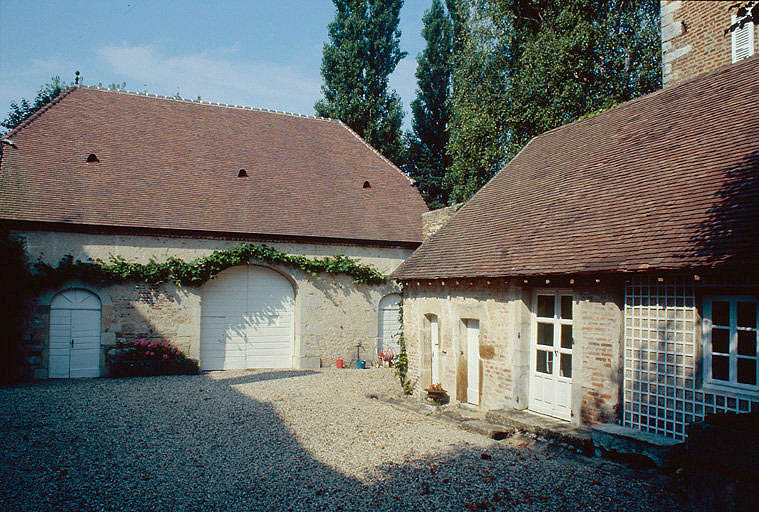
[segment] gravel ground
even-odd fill
[[[638,471],[626,466],[577,456],[554,446],[518,436],[505,441],[494,441],[365,397],[368,392],[390,393],[398,384],[388,369],[356,370],[224,372],[195,376],[49,381],[0,389],[0,510],[36,511],[145,510],[433,510],[677,510],[677,496],[666,490],[663,478],[654,471]]]

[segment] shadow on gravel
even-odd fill
[[[600,465],[575,463],[560,453],[544,453],[503,443],[485,451],[457,445],[438,457],[379,467],[379,477],[369,485],[317,460],[305,450],[269,403],[257,401],[234,390],[233,384],[298,376],[314,372],[268,372],[218,380],[205,375],[59,382],[41,385],[0,388],[0,502],[2,510],[36,511],[145,510],[157,511],[360,510],[412,511],[421,510],[677,510],[677,496],[651,480],[627,478]]]
[[[318,373],[311,370],[273,370],[260,373],[248,374],[225,378],[222,376],[227,372],[204,372],[203,375],[207,376],[218,382],[222,382],[227,385],[236,385],[280,379],[285,379],[302,376],[312,375]]]

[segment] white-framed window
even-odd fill
[[[732,62],[735,63],[751,56],[754,54],[754,42],[755,26],[753,22],[748,22],[742,27],[737,27],[731,34],[731,44]],[[732,14],[731,23],[736,23],[737,17]]]
[[[708,385],[742,391],[759,391],[759,356],[757,351],[759,344],[759,301],[757,297],[745,296],[706,296],[704,300],[703,314],[704,364],[704,383]]]

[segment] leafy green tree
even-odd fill
[[[37,111],[52,101],[69,86],[58,75],[51,77],[50,81],[42,86],[32,102],[22,98],[19,102],[12,102],[7,117],[0,124],[9,130],[13,129]]]
[[[462,49],[456,60],[454,75],[453,115],[449,152],[453,160],[452,171],[447,177],[454,201],[466,200],[534,136],[592,113],[653,91],[660,87],[660,53],[659,2],[654,0],[574,0],[563,2],[544,0],[462,0],[466,19],[462,33]]]
[[[451,116],[447,149],[451,164],[445,176],[444,186],[449,193],[449,203],[467,200],[502,167],[507,143],[508,91],[508,34],[502,24],[493,22],[496,11],[484,1],[472,0],[457,0],[458,34],[454,47],[453,90],[451,101]]]
[[[360,135],[387,158],[396,163],[401,163],[402,147],[402,135],[401,126],[403,115],[400,98],[395,91],[389,91],[389,77],[406,53],[400,50],[399,14],[404,0],[332,0],[337,9],[336,17],[328,26],[329,42],[324,45],[321,72],[324,79],[322,90],[323,97],[314,105],[318,115],[340,119]]]
[[[448,138],[447,130],[450,117],[450,103],[453,33],[453,26],[440,0],[433,0],[432,7],[424,14],[422,34],[427,42],[427,46],[417,59],[417,97],[410,103],[413,116],[412,129],[407,135],[407,152],[405,158],[405,169],[417,182],[418,189],[430,207],[436,208],[448,205],[448,192],[443,182],[446,171],[450,164],[450,158],[446,153]]]

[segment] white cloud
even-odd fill
[[[271,62],[246,62],[235,48],[220,48],[200,53],[170,56],[151,45],[101,47],[97,50],[97,54],[113,72],[126,81],[128,89],[170,95],[179,92],[183,97],[192,98],[200,96],[205,100],[245,105],[312,114],[314,102],[318,99],[320,91],[320,77],[311,77],[289,66]]]

